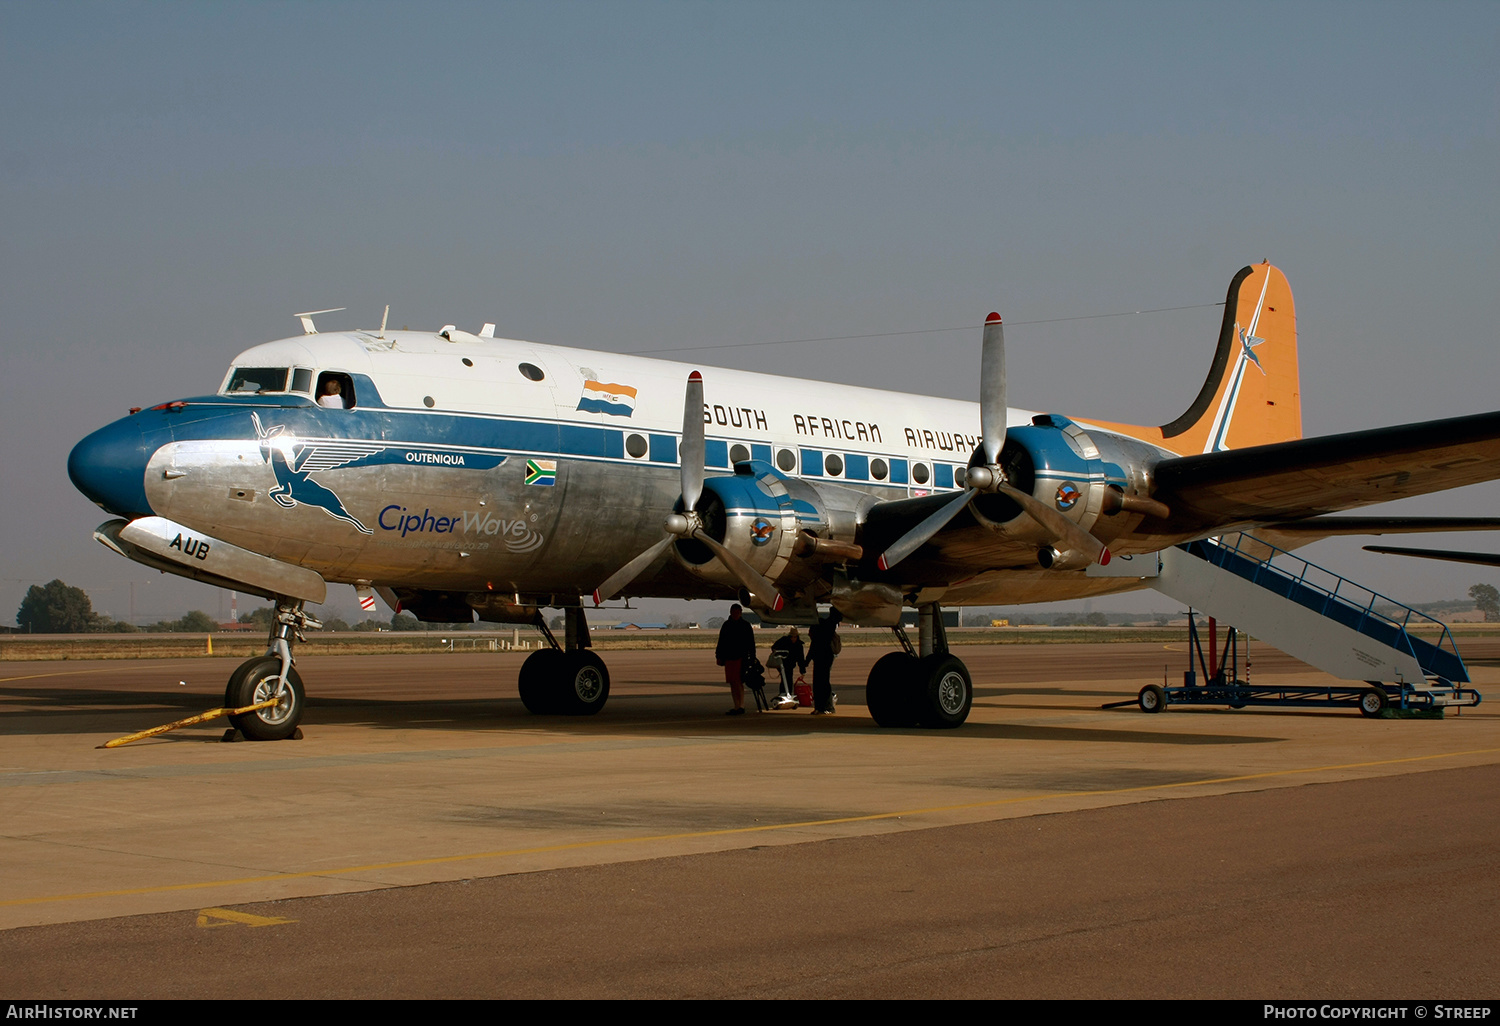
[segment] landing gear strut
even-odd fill
[[[965,722],[972,706],[972,682],[964,663],[949,652],[939,606],[935,602],[919,607],[919,649],[915,651],[901,626],[892,628],[905,651],[884,655],[872,669],[867,682],[867,707],[878,725],[885,727],[908,727],[955,728]]]
[[[277,597],[266,653],[242,663],[229,678],[225,693],[225,705],[230,708],[241,708],[277,697],[277,704],[251,713],[230,717],[230,722],[248,740],[265,741],[286,739],[296,733],[305,705],[305,694],[300,677],[293,666],[292,641],[305,641],[304,631],[309,627],[317,629],[323,624],[306,613],[302,601],[293,603]]]
[[[590,643],[584,608],[577,606],[564,609],[566,627],[564,644],[560,646],[538,611],[536,624],[550,645],[525,659],[519,674],[519,692],[524,705],[532,714],[593,715],[603,708],[608,697],[610,684],[609,673],[602,659],[589,650]]]

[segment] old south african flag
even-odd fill
[[[524,483],[528,485],[551,486],[555,485],[557,461],[553,460],[527,460],[525,466],[526,474]]]

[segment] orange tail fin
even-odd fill
[[[1282,271],[1267,263],[1243,268],[1230,282],[1218,345],[1209,374],[1195,400],[1179,418],[1159,427],[1106,424],[1099,425],[1146,441],[1182,455],[1238,448],[1301,438],[1302,434],[1295,306],[1290,287]]]

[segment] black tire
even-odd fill
[[[973,692],[971,678],[963,662],[950,654],[935,654],[918,661],[918,718],[922,726],[939,729],[951,729],[962,725],[971,711]]]
[[[888,728],[907,728],[917,726],[918,719],[914,699],[918,674],[918,660],[902,652],[893,652],[882,656],[872,668],[867,681],[866,695],[867,707],[878,726]]]
[[[1138,696],[1138,702],[1142,712],[1157,713],[1164,711],[1168,703],[1166,692],[1162,687],[1154,684],[1142,688]]]
[[[286,739],[296,732],[305,708],[305,693],[300,677],[294,667],[287,674],[287,686],[279,703],[265,709],[229,718],[232,725],[249,741],[269,741]],[[261,656],[242,663],[232,674],[226,687],[225,704],[227,708],[243,708],[275,696],[280,688],[281,661],[277,656]]]
[[[561,676],[554,684],[562,712],[569,715],[594,715],[604,707],[609,694],[610,682],[608,670],[602,659],[591,651],[581,650],[564,654],[561,666]]]
[[[518,682],[520,697],[528,711],[535,715],[553,715],[562,713],[560,680],[564,675],[564,653],[552,648],[545,648],[532,653],[523,663],[520,669]]]
[[[1359,710],[1362,715],[1371,718],[1379,718],[1389,705],[1389,697],[1384,688],[1374,687],[1361,692],[1359,699]]]

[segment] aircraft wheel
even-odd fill
[[[1149,713],[1158,713],[1164,710],[1167,704],[1167,698],[1165,690],[1160,686],[1152,684],[1142,688],[1138,696],[1138,702],[1142,711]]]
[[[972,684],[970,676],[963,662],[950,654],[935,654],[919,661],[917,702],[919,722],[929,728],[952,729],[963,724],[970,712],[972,703]]]
[[[529,712],[536,715],[556,714],[563,711],[560,700],[561,690],[558,682],[564,675],[564,653],[552,648],[545,648],[532,653],[523,663],[519,672],[519,692],[523,703]]]
[[[225,707],[238,708],[255,704],[280,695],[278,704],[253,712],[229,718],[231,723],[247,740],[262,741],[281,740],[289,737],[296,731],[305,707],[305,694],[300,677],[294,667],[288,670],[286,686],[283,690],[280,683],[281,660],[273,656],[261,656],[242,663],[232,674],[226,687]]]
[[[917,723],[916,703],[913,699],[914,685],[917,674],[917,661],[904,652],[886,652],[870,669],[870,677],[865,683],[865,704],[878,727],[915,727]]]
[[[1362,715],[1367,717],[1378,718],[1389,705],[1389,698],[1387,693],[1383,688],[1375,687],[1362,692],[1359,699],[1359,709]]]
[[[555,683],[563,712],[572,715],[594,715],[603,708],[608,697],[610,684],[608,669],[602,659],[592,652],[584,650],[566,653],[563,660],[561,679]]]

